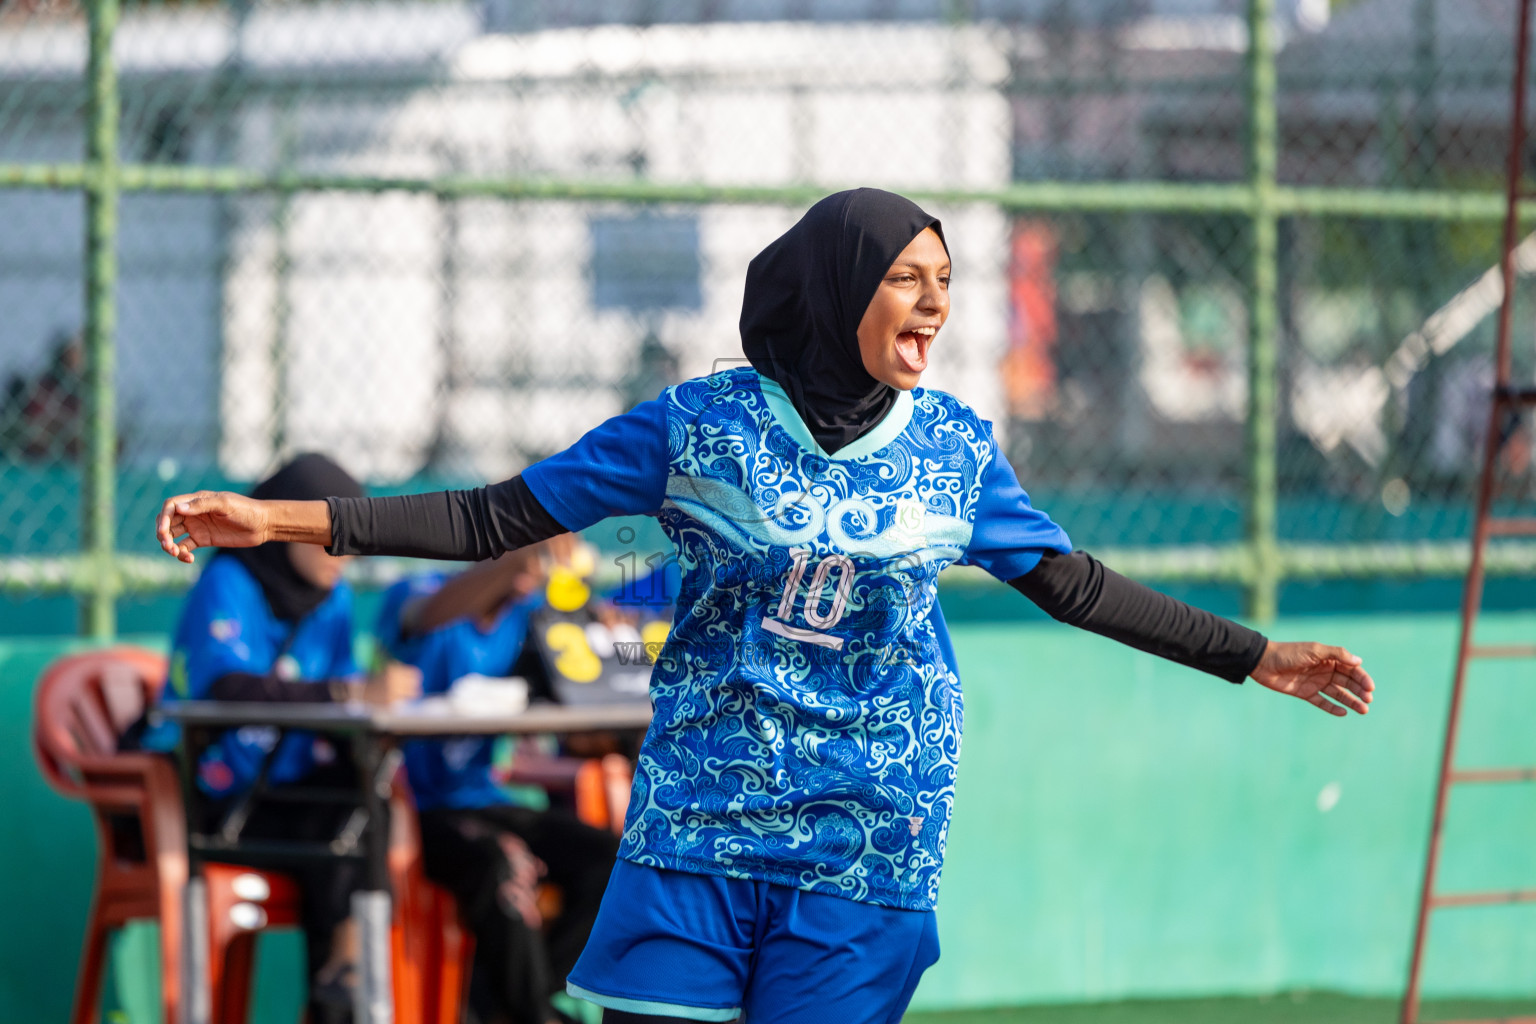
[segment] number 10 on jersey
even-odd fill
[[[855,573],[854,562],[843,554],[830,554],[818,562],[807,586],[804,601],[804,619],[814,629],[807,629],[792,625],[796,595],[805,579],[812,552],[804,548],[793,548],[789,551],[792,562],[777,609],[777,617],[764,617],[763,629],[783,637],[839,650],[843,647],[843,639],[818,631],[832,628],[844,616]],[[824,593],[835,570],[838,576],[831,597],[830,607],[823,611]]]

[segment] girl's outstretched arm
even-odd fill
[[[1046,551],[1032,571],[1008,582],[1057,620],[1112,638],[1138,649],[1240,683],[1246,676],[1273,690],[1298,697],[1338,717],[1351,710],[1364,715],[1373,697],[1374,683],[1358,657],[1344,649],[1315,643],[1278,643],[1236,623],[1157,592],[1108,569],[1086,552]]]
[[[1366,713],[1375,685],[1357,657],[1340,648],[1310,643],[1274,643],[1258,632],[1155,591],[1110,570],[1085,552],[1073,550],[1069,538],[1048,516],[1033,507],[1007,460],[999,454],[985,467],[980,510],[963,562],[979,566],[1024,594],[1054,618],[1238,684],[1250,677],[1269,688],[1304,699],[1331,714]]]
[[[1142,650],[1237,683],[1243,681],[1259,662],[1269,641],[1262,634],[1158,592],[1112,571],[1084,550],[1067,553],[1047,549],[1032,570],[1007,582],[1058,621],[1103,635]]]
[[[391,555],[477,562],[570,531],[580,530],[610,516],[657,514],[664,499],[669,459],[667,413],[665,403],[655,399],[600,424],[567,449],[528,468],[522,475],[483,488],[379,498],[333,498],[309,502],[262,502],[228,492],[199,492],[167,499],[157,520],[157,539],[166,552],[189,564],[197,547],[248,547],[274,540],[324,544],[332,555]]]
[[[472,490],[448,491],[385,498],[327,499],[333,535],[328,549],[332,554],[391,555],[479,562],[566,532],[537,499],[520,475],[504,482]]]
[[[323,501],[261,501],[230,492],[200,492],[172,497],[165,502],[157,521],[157,537],[164,551],[190,564],[198,547],[252,547],[272,540],[322,544],[334,555],[371,554],[478,561],[567,532],[544,508],[519,476],[488,487],[381,498],[330,498]]]

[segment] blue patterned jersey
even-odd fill
[[[547,510],[566,527],[579,530],[610,514],[654,514],[675,546],[682,579],[674,623],[651,677],[654,718],[641,751],[620,856],[637,864],[760,880],[882,905],[927,910],[935,903],[960,746],[962,702],[936,600],[935,578],[949,564],[976,564],[1005,580],[1029,571],[1045,549],[1071,550],[1065,533],[1031,505],[983,419],[947,393],[920,389],[901,394],[880,425],[831,456],[819,447],[778,385],[748,368],[688,381],[590,432],[570,449],[525,471],[524,479]]]

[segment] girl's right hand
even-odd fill
[[[166,500],[157,518],[156,533],[162,550],[186,563],[194,562],[193,551],[200,547],[254,547],[271,539],[267,503],[232,492],[216,491],[201,491],[172,497]]]

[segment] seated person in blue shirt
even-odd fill
[[[314,544],[270,542],[253,548],[221,550],[188,593],[174,636],[165,702],[187,699],[244,701],[321,702],[399,697],[413,681],[407,672],[364,684],[352,650],[352,594],[340,575],[348,557],[333,557]],[[310,732],[290,731],[280,740],[273,728],[247,727],[226,732],[208,748],[197,766],[198,785],[210,798],[215,821],[220,821],[255,781],[268,758],[267,783],[356,788],[357,775],[346,749]],[[310,986],[311,1021],[347,1020],[357,951],[356,929],[349,923],[350,897],[361,881],[359,862],[339,860],[282,867],[301,885]],[[329,841],[339,833],[353,809],[339,804],[270,803],[257,800],[240,834],[242,838]],[[306,454],[294,459],[254,489],[252,497],[299,500],[362,496],[360,485],[324,455]],[[144,746],[167,750],[176,744],[175,728],[162,724],[145,736]]]
[[[414,741],[405,747],[408,778],[419,810],[425,874],[454,894],[462,916],[477,939],[470,1002],[485,1022],[548,1024],[569,1020],[550,1003],[585,944],[616,857],[618,837],[585,824],[563,808],[541,811],[515,805],[492,777],[493,737]],[[545,551],[529,547],[449,577],[432,572],[402,580],[386,592],[377,631],[382,648],[391,657],[420,668],[423,694],[445,694],[456,681],[470,675],[508,677],[523,648],[531,612],[540,605]],[[541,876],[561,887],[562,912],[551,922],[542,921],[534,895]],[[540,546],[570,544],[569,534]]]

